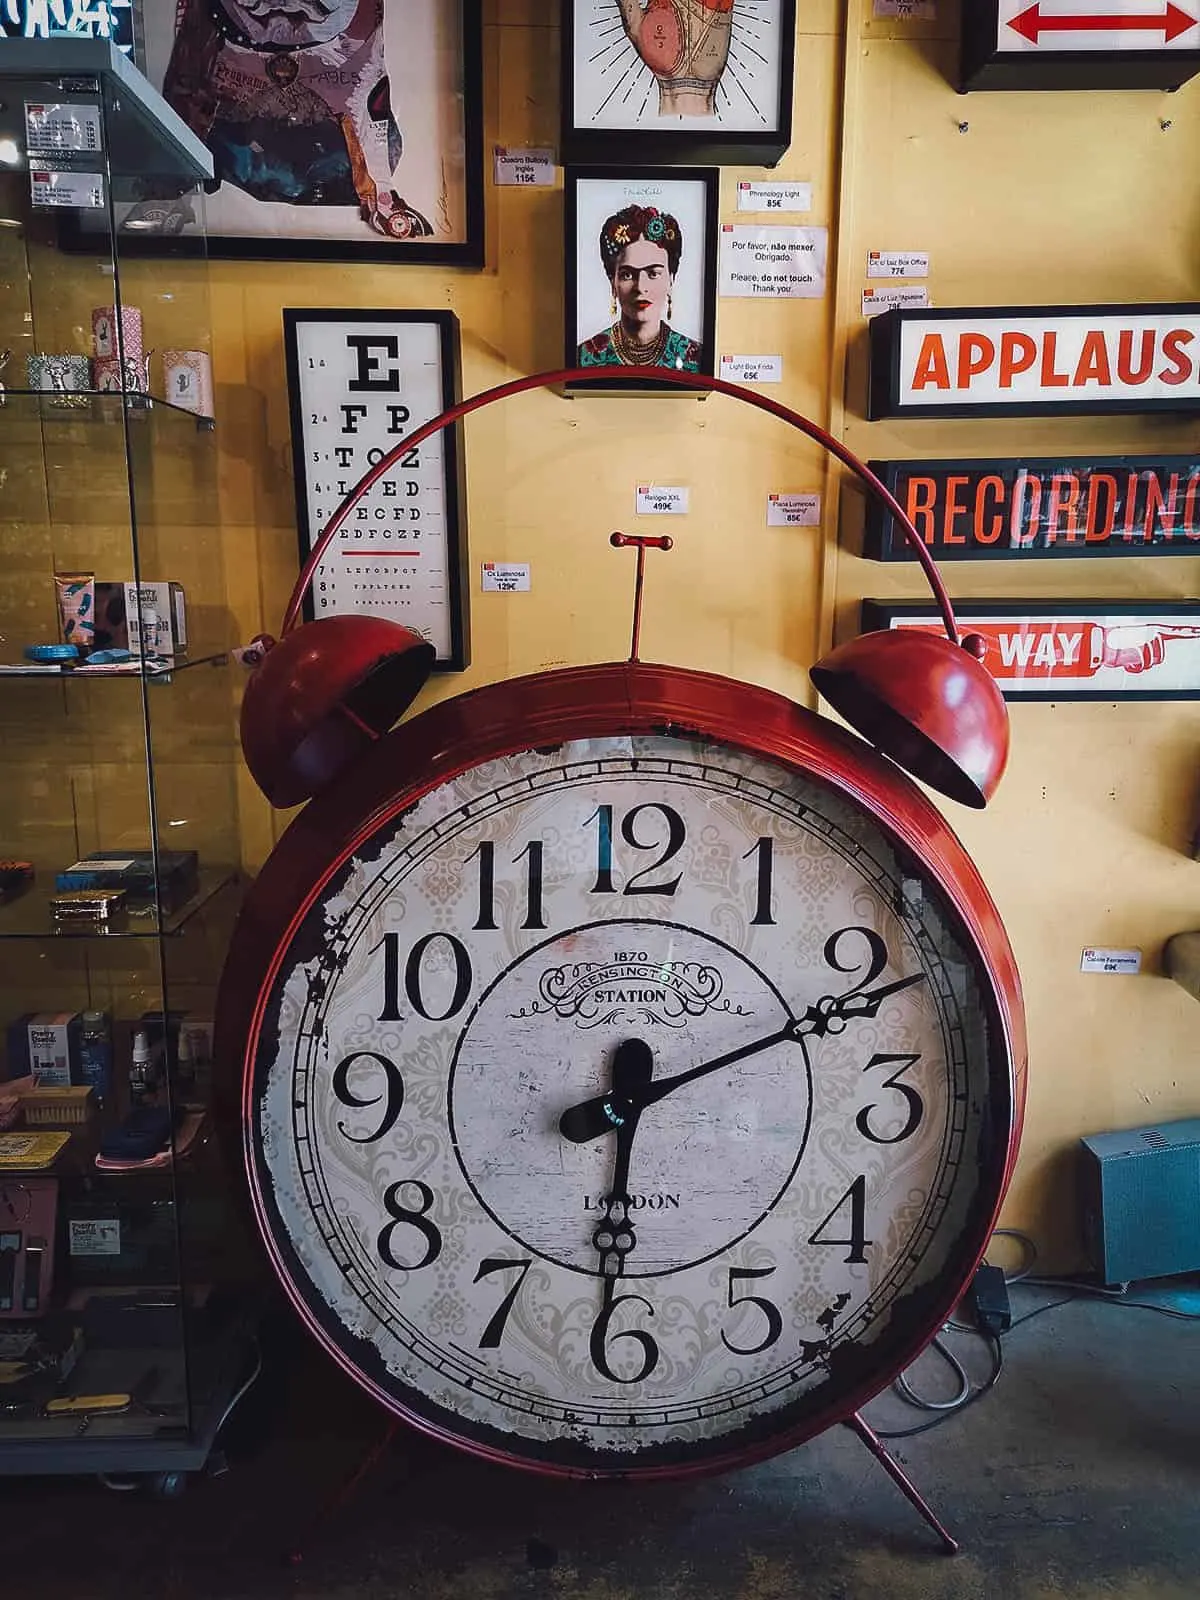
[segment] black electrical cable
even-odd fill
[[[986,1334],[992,1353],[992,1370],[984,1383],[974,1390],[953,1410],[942,1414],[922,1424],[907,1429],[886,1431],[875,1430],[879,1439],[894,1440],[913,1437],[930,1431],[948,1422],[981,1399],[994,1388],[1002,1372],[1004,1363],[1003,1351],[999,1337],[994,1334]]]

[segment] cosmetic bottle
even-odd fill
[[[80,1040],[80,1061],[82,1082],[92,1089],[99,1104],[104,1105],[111,1097],[112,1047],[108,1015],[104,1011],[92,1010],[83,1012]]]
[[[147,1030],[139,1028],[134,1035],[129,1076],[130,1102],[135,1106],[147,1104],[152,1097],[155,1086],[153,1055]]]

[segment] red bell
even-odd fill
[[[836,648],[812,668],[809,675],[818,690],[851,726],[884,754],[922,782],[961,803],[981,810],[992,796],[1004,772],[1010,743],[1007,708],[995,681],[979,659],[982,642],[975,634],[956,644],[943,634],[909,628],[868,632]]]
[[[319,619],[294,629],[269,648],[247,684],[241,710],[241,746],[251,774],[271,804],[279,808],[299,804],[327,785],[396,723],[424,684],[435,661],[434,647],[409,628],[378,617],[345,615]]]

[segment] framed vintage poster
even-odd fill
[[[622,168],[590,168],[566,171],[565,211],[566,315],[564,360],[570,366],[644,370],[646,389],[686,394],[690,391],[654,381],[655,368],[714,375],[718,177],[714,169],[664,168],[630,172]],[[578,392],[597,386],[579,384]]]
[[[570,162],[620,161],[627,165],[672,161],[775,166],[790,144],[796,19],[795,0],[562,0],[562,52],[563,158]]]
[[[283,312],[300,551],[303,562],[336,509],[366,471],[396,443],[461,398],[459,327],[455,315],[445,311],[287,309]],[[316,571],[305,602],[307,617],[359,613],[382,616],[414,629],[435,646],[437,667],[461,671],[470,660],[466,546],[464,457],[460,423],[440,431],[405,455],[359,502]]]
[[[1020,560],[1200,554],[1200,456],[1079,456],[871,461],[867,463],[899,501],[936,560]],[[917,559],[886,507],[873,498],[867,506],[862,554],[873,561],[911,561]]]
[[[432,262],[483,264],[481,0],[286,0],[274,7],[257,0],[161,0],[144,8],[145,66],[148,78],[212,153],[217,181],[206,205],[209,253],[230,257]],[[151,250],[163,196],[150,195],[124,219]],[[162,232],[200,230],[183,201],[181,216],[161,223]]]
[[[1200,698],[1200,602],[1128,602],[1101,600],[1089,602],[954,602],[961,634],[979,634],[986,643],[983,664],[990,670],[1006,700],[1179,700]],[[862,629],[915,628],[944,633],[941,617],[934,606],[866,600],[862,607]]]

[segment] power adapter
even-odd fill
[[[983,1262],[976,1270],[972,1284],[971,1295],[977,1324],[984,1333],[997,1337],[1011,1328],[1012,1316],[1007,1283],[1002,1268]]]

